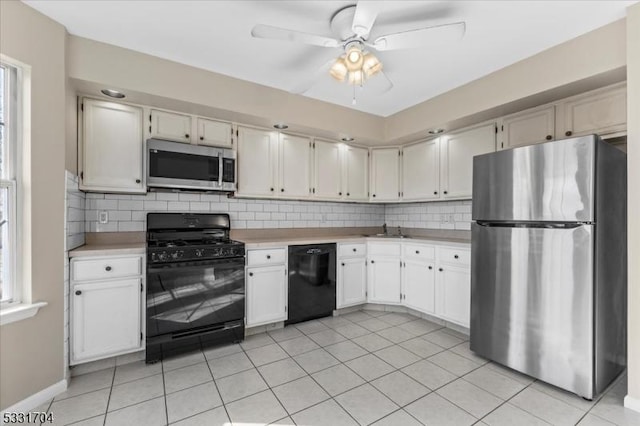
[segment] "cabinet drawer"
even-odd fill
[[[401,253],[401,247],[400,243],[371,243],[367,245],[367,251],[369,256],[392,256],[399,257]]]
[[[353,243],[349,244],[339,244],[339,257],[343,258],[350,257],[361,257],[366,255],[366,244],[362,243]]]
[[[123,277],[138,276],[142,274],[142,258],[139,256],[134,256],[130,257],[113,257],[95,258],[83,260],[72,260],[72,279],[75,281],[96,280],[100,280]]]
[[[440,262],[461,265],[470,265],[470,249],[443,248],[439,248],[439,254],[438,259]]]
[[[435,247],[431,246],[416,244],[404,244],[402,253],[404,259],[427,260],[431,260],[435,259]]]
[[[271,249],[249,250],[247,253],[247,266],[268,265],[285,264],[286,252],[284,248],[279,248],[277,249]]]

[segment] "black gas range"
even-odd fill
[[[228,214],[204,214],[148,213],[147,218],[147,318],[146,362],[154,362],[171,355],[204,348],[224,343],[239,341],[244,338],[245,284],[244,272],[245,260],[244,243],[229,239],[230,219]]]

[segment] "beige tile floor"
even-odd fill
[[[189,354],[152,365],[139,362],[74,377],[67,391],[39,409],[52,411],[56,424],[93,425],[229,425],[233,424],[326,425],[474,425],[640,425],[640,414],[623,408],[622,402],[626,389],[626,376],[622,376],[602,395],[591,402],[482,359],[470,352],[467,336],[406,314],[371,311],[358,311],[344,316],[316,320],[249,337],[242,343]]]

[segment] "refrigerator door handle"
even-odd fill
[[[596,223],[590,222],[575,222],[565,223],[543,222],[537,222],[533,223],[529,222],[502,222],[480,221],[476,221],[477,225],[485,227],[519,228],[531,228],[554,229],[572,229],[587,225],[593,225]]]

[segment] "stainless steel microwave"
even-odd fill
[[[156,139],[148,139],[146,151],[147,171],[147,187],[153,187],[211,191],[236,191],[236,159],[234,150],[174,142]]]

